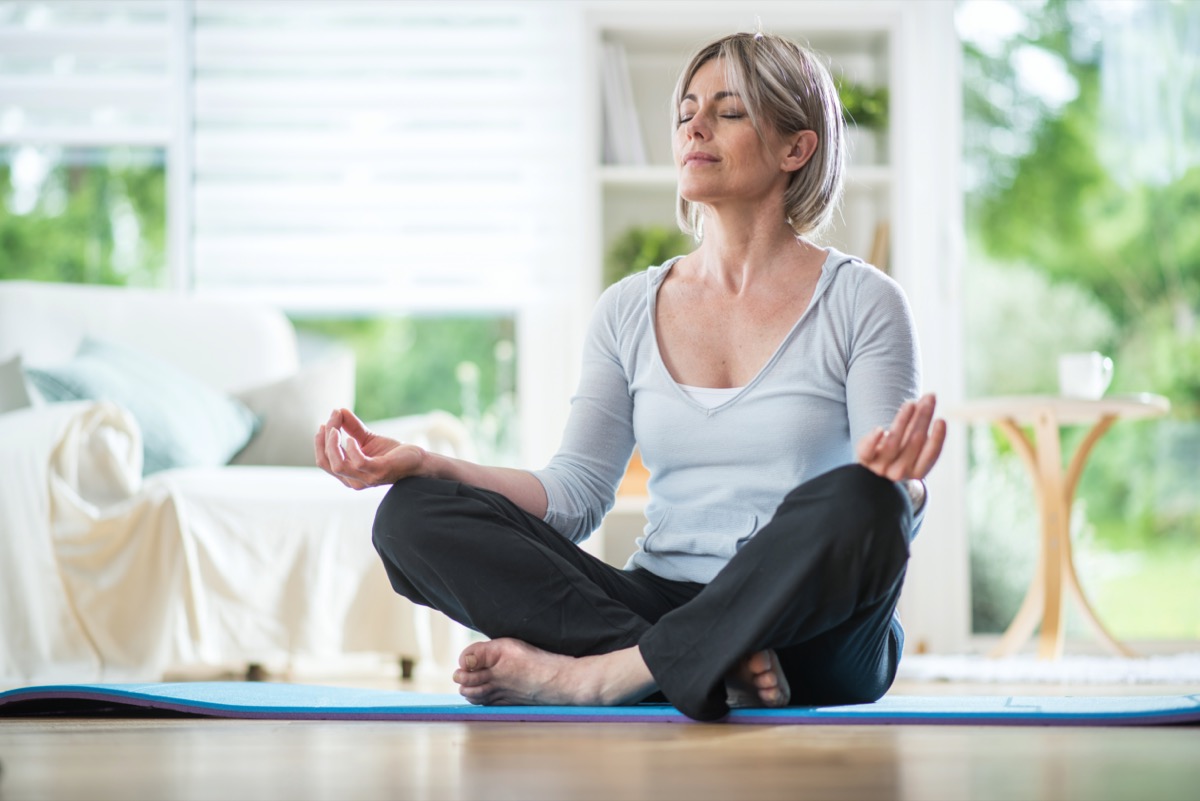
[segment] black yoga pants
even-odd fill
[[[882,696],[892,684],[902,648],[902,632],[891,624],[905,573],[913,519],[909,497],[898,485],[858,465],[846,465],[806,482],[787,494],[774,516],[707,585],[661,578],[643,569],[625,570],[605,564],[499,494],[452,481],[414,477],[397,482],[379,504],[372,538],[395,591],[414,602],[431,607],[490,638],[512,637],[551,652],[573,656],[601,654],[637,645],[664,697],[694,720],[716,720],[728,714],[724,678],[747,654],[774,648],[790,685],[792,705],[833,705],[871,702]]]

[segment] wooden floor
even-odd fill
[[[234,721],[215,719],[4,719],[0,721],[0,801],[47,799],[183,800],[324,799],[545,799],[552,801],[636,799],[766,801],[770,799],[920,799],[958,801],[997,799],[1188,801],[1200,798],[1200,727],[1094,728],[914,726],[757,726],[712,724],[432,723]],[[897,685],[894,694],[1193,694],[1197,687],[1128,687]]]

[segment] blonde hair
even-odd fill
[[[841,102],[829,70],[814,51],[784,37],[763,33],[738,33],[718,38],[698,49],[680,75],[673,96],[673,124],[678,127],[681,103],[696,72],[712,59],[723,60],[728,86],[740,96],[753,126],[765,143],[768,129],[787,136],[809,129],[817,134],[818,144],[809,162],[790,176],[783,203],[788,224],[801,236],[819,234],[829,222],[843,195],[845,127]],[[677,195],[676,220],[683,232],[700,239],[702,207]]]

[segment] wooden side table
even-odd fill
[[[948,416],[968,422],[986,422],[995,425],[1005,433],[1032,476],[1040,517],[1041,545],[1034,576],[1018,612],[991,655],[1006,656],[1018,652],[1041,622],[1038,649],[1039,659],[1056,659],[1062,656],[1065,641],[1064,596],[1069,591],[1095,635],[1111,650],[1119,655],[1134,656],[1129,648],[1115,639],[1097,618],[1081,588],[1073,561],[1069,533],[1070,513],[1077,486],[1090,451],[1103,434],[1119,419],[1136,419],[1162,415],[1170,410],[1169,400],[1158,395],[1140,394],[1088,400],[1047,395],[994,397],[969,401],[949,410]],[[1088,425],[1092,427],[1072,457],[1064,475],[1060,431],[1066,425]],[[1031,440],[1020,425],[1032,425],[1035,437]]]

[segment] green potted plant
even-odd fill
[[[889,92],[886,86],[872,87],[840,77],[835,80],[842,104],[847,125],[847,136],[850,141],[850,157],[856,163],[873,163],[878,160],[878,135],[887,130],[889,119]]]
[[[695,242],[676,228],[652,225],[631,227],[616,237],[609,247],[604,259],[603,280],[606,287],[628,276],[664,262],[674,256],[691,252]]]

